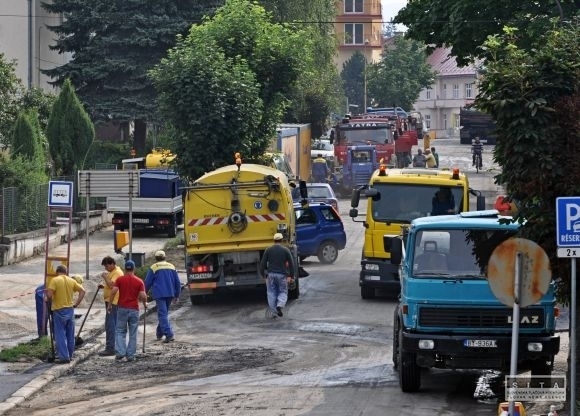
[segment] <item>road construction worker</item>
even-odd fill
[[[322,156],[322,154],[318,154],[317,157],[313,160],[312,167],[312,175],[314,182],[325,182],[329,174],[328,167],[326,161]]]

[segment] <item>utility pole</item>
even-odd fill
[[[367,47],[369,43],[369,39],[365,39],[364,44],[364,60],[363,79],[364,99],[363,98],[364,103],[363,108],[364,108],[363,113],[367,111]]]

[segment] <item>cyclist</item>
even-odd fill
[[[472,154],[472,165],[475,166],[475,161],[476,155],[479,155],[480,166],[479,167],[481,170],[482,166],[482,159],[483,145],[480,141],[480,137],[475,137],[474,141],[472,144],[472,150],[471,148]]]

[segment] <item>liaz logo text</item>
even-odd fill
[[[529,316],[525,316],[521,317],[520,322],[520,324],[539,324],[540,322],[540,317],[537,315],[531,315]],[[512,324],[513,320],[512,316],[508,316],[507,319],[508,324]]]

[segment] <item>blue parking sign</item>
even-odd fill
[[[580,247],[580,197],[558,197],[556,200],[556,220],[557,242],[557,247]]]

